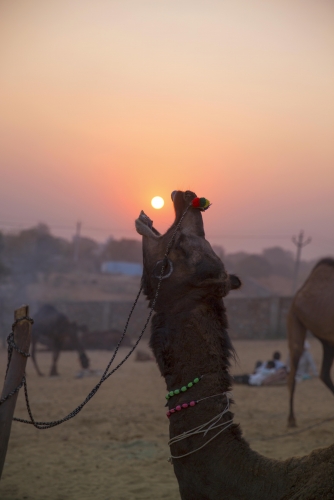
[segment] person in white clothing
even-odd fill
[[[304,380],[310,379],[312,376],[317,377],[318,375],[318,371],[310,351],[310,343],[306,340],[304,343],[304,349],[301,357],[299,361],[297,370],[295,378],[297,382]],[[287,366],[287,371],[290,371],[290,359],[288,355]]]
[[[279,351],[275,351],[273,354],[273,362],[274,360],[276,370],[280,370],[281,369],[286,368],[286,366],[281,360],[281,354]]]
[[[271,360],[264,364],[258,369],[256,373],[250,375],[248,381],[248,385],[253,385],[260,386],[267,377],[274,374],[276,371],[275,364],[273,360]]]

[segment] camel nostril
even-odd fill
[[[177,192],[176,190],[171,193],[171,198],[173,202],[174,200],[174,198]]]

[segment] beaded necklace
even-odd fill
[[[165,396],[167,400],[168,400],[175,395],[177,395],[181,393],[182,392],[186,392],[189,388],[193,387],[193,385],[198,383],[203,377],[204,376],[199,376],[201,377],[196,377],[193,381],[184,386],[179,389],[176,389],[171,391]]]
[[[200,400],[195,400],[178,405],[174,408],[170,409],[166,414],[167,418],[170,418],[171,415],[177,412],[183,410],[181,409],[186,409],[190,407],[193,407],[200,402],[207,399],[220,396],[223,395],[227,394],[225,393],[221,393],[214,395],[199,399]]]

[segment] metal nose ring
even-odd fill
[[[163,280],[167,278],[172,274],[173,270],[173,264],[171,260],[167,258],[167,262],[165,264],[163,277],[162,275],[161,279]],[[155,278],[160,278],[161,274],[162,266],[164,264],[164,260],[159,260],[156,264],[154,270],[153,269],[153,274]]]

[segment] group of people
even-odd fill
[[[290,370],[290,361],[289,356],[286,363],[281,362],[281,354],[279,351],[275,351],[271,359],[265,362],[257,361],[253,373],[249,374],[237,375],[233,377],[235,383],[251,385],[251,386],[274,385],[286,382],[287,374]],[[308,341],[305,341],[303,353],[300,359],[295,377],[297,382],[311,378],[313,376],[318,376],[318,372],[312,356],[310,352],[310,345]]]

